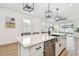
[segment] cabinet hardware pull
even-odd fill
[[[61,43],[59,43],[59,47],[61,47]]]
[[[38,48],[35,49],[38,50],[42,47],[40,45]]]

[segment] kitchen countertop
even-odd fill
[[[38,35],[34,35],[22,36],[24,37],[21,36],[16,38],[19,43],[23,46],[27,48],[32,46],[46,41],[57,37],[52,36],[48,36],[48,34],[36,34]],[[63,33],[62,35],[64,35]]]
[[[50,34],[61,35],[65,35],[65,33],[52,33]]]

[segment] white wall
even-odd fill
[[[29,16],[23,15],[21,16],[24,17],[26,19],[31,20],[31,32],[40,32],[41,30],[41,21],[42,19],[35,17],[30,16],[29,14]]]
[[[3,9],[3,8],[0,8],[0,44],[6,44],[6,43],[11,43],[12,42],[18,41],[16,40],[16,37],[20,36],[22,31],[22,20],[23,18],[26,18],[26,19],[37,20],[37,18],[34,18],[35,17],[27,16],[27,15],[21,13],[15,12],[16,11],[8,10],[8,9]],[[7,20],[5,18],[6,18],[6,16],[13,17],[15,18],[15,22],[16,22],[16,28],[13,29],[12,28],[10,29],[5,27],[5,21]],[[35,31],[34,29],[37,28],[38,31],[39,28],[37,28],[38,27],[37,25],[34,25],[35,28],[32,29]],[[36,23],[36,24],[38,24]],[[36,26],[36,27],[35,27]]]
[[[20,36],[21,28],[21,15],[19,13],[15,12],[5,9],[0,8],[0,44],[2,44],[14,42],[16,41],[16,38],[19,34]],[[11,28],[6,28],[5,25],[6,20],[6,16],[13,17],[15,18],[16,26],[16,28],[12,29],[14,28],[9,29]]]

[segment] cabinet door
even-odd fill
[[[32,24],[31,22],[32,26],[32,32],[40,32],[41,28],[41,20],[39,19],[33,19],[31,20]]]
[[[29,48],[25,48],[25,47],[21,45],[20,50],[21,48],[20,52],[21,50],[20,55],[23,56],[29,56]]]
[[[63,39],[62,42],[62,49],[66,48],[66,39]]]
[[[40,52],[42,53],[44,50],[44,45],[45,44],[42,43],[38,44],[34,46],[30,47],[30,55],[32,55],[36,54]]]
[[[60,45],[61,45],[60,41],[56,43],[55,46],[55,54],[57,57],[60,53],[61,47]]]
[[[31,32],[31,20],[29,19],[23,19],[23,32]]]
[[[54,53],[58,56],[62,51],[65,47],[65,43],[66,45],[65,40],[66,39],[61,39],[60,41],[56,43],[55,48],[56,48],[55,51],[57,53]]]

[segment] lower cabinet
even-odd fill
[[[43,56],[43,52],[40,52],[36,53],[33,55],[31,56]]]
[[[17,55],[24,56],[44,56],[43,51],[44,53],[44,43],[40,43],[29,47],[25,47],[20,44],[18,45],[20,46],[18,51],[21,52]],[[66,43],[66,40],[64,39],[62,39],[56,43],[55,44],[55,56],[59,56],[59,55],[63,50],[66,46],[65,47]]]
[[[58,56],[66,46],[65,47],[66,43],[65,39],[63,39],[61,40],[55,44],[55,55]]]
[[[27,48],[22,46],[21,47],[21,51],[20,49],[21,53],[18,55],[25,56],[43,56],[44,47],[44,43],[41,43],[37,44],[33,46]]]

